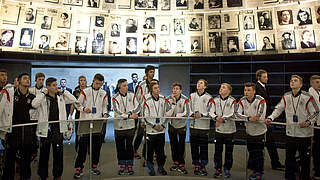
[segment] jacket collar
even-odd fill
[[[223,99],[221,95],[220,94],[220,99],[224,101],[228,99],[230,97],[228,96],[224,98]]]
[[[159,94],[158,98],[156,98],[152,95],[151,95],[153,99],[153,100],[158,101],[160,99],[160,95]]]
[[[299,97],[297,96],[301,95],[302,91],[301,88],[298,93],[295,95],[292,93],[293,98],[294,97]]]
[[[39,89],[35,84],[35,88],[39,90],[41,90],[43,88],[43,84]]]
[[[255,102],[254,101],[256,97],[256,95],[254,95],[253,100],[252,98],[251,102],[246,98],[246,100],[250,103]]]
[[[126,97],[127,96],[127,92],[126,94],[122,94],[119,90],[119,94],[123,97]]]
[[[200,95],[198,91],[196,91],[199,96],[202,96],[207,92],[205,91],[201,94]]]

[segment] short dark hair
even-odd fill
[[[151,83],[150,86],[150,90],[152,93],[153,90],[153,88],[155,85],[159,85],[159,83]]]
[[[138,75],[137,73],[132,73],[131,76],[132,77],[135,75],[139,76]]]
[[[61,82],[63,80],[67,81],[66,80],[65,78],[64,78],[59,81]]]
[[[18,81],[20,81],[22,77],[27,75],[28,76],[30,77],[31,76],[27,73],[21,73],[18,77]]]
[[[104,81],[104,76],[102,74],[98,73],[96,75],[95,73],[94,80]]]
[[[44,77],[45,79],[45,75],[41,72],[38,72],[37,74],[36,72],[35,79],[36,80],[41,77]]]
[[[151,70],[155,70],[155,67],[151,65],[147,65],[145,68],[145,74],[149,74],[147,73]]]
[[[300,9],[297,14],[297,19],[300,21],[302,21],[299,15],[301,13],[305,12],[306,13],[308,17],[307,20],[310,18],[310,15],[308,11],[301,9]]]
[[[285,34],[289,34],[287,35],[291,36],[291,33],[289,32],[284,32],[282,35],[283,38]]]
[[[1,67],[0,72],[4,72],[7,73],[7,70],[3,68],[2,69]]]
[[[175,82],[172,84],[172,88],[176,87],[177,85],[180,89],[181,90],[182,90],[182,86],[181,83],[177,82]]]
[[[267,72],[267,71],[263,69],[260,69],[256,71],[256,80],[259,80],[261,78],[262,74],[268,73]]]
[[[125,82],[127,82],[127,79],[121,78],[123,79],[119,79],[117,83],[117,88],[121,88],[118,86],[121,86],[119,85]]]
[[[200,79],[196,82],[203,81],[206,87],[208,87],[208,82],[204,79]]]
[[[46,86],[51,86],[52,83],[57,81],[57,79],[53,77],[50,77],[46,79]]]
[[[245,85],[245,87],[252,87],[253,90],[256,90],[256,87],[255,83],[251,82],[247,82]]]

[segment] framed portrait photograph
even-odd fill
[[[160,0],[160,6],[161,10],[170,10],[171,8],[171,4],[170,0]]]
[[[244,51],[255,51],[257,50],[256,39],[256,34],[254,33],[246,33],[244,34],[243,47]]]
[[[137,54],[137,37],[127,37],[126,40],[126,54]]]
[[[229,53],[239,52],[239,38],[236,36],[230,36],[228,37],[227,38],[227,48]]]
[[[20,8],[21,10],[20,6],[8,5],[3,4],[2,7],[1,13],[2,17],[2,20],[3,24],[8,24],[17,25],[18,23],[18,21],[20,13]]]
[[[28,48],[32,48],[33,46],[34,30],[35,29],[29,28],[22,28],[21,31],[19,46],[19,47]]]
[[[138,28],[138,20],[135,18],[129,18],[127,19],[126,20],[126,33],[136,33]]]
[[[248,30],[255,29],[255,24],[254,15],[252,14],[245,14],[243,17],[243,24],[244,30]]]
[[[181,9],[188,9],[188,0],[176,0],[176,7],[178,10]]]
[[[89,16],[85,14],[80,14],[82,15],[78,15],[76,23],[76,29],[77,33],[90,33],[91,20],[90,16]]]
[[[41,21],[42,19],[41,25],[41,29],[50,30],[52,25],[52,17],[50,16],[44,15],[43,17],[42,15]]]
[[[26,23],[35,24],[36,19],[37,11],[34,7],[26,7],[25,12],[24,16],[25,14],[24,22]]]
[[[193,6],[195,10],[196,9],[204,9],[204,4],[203,0],[193,0],[194,2]]]
[[[300,38],[300,44],[302,49],[315,48],[316,48],[316,45],[314,32],[313,30],[305,29],[304,30],[300,30],[299,32]]]
[[[209,47],[210,53],[214,53],[223,52],[222,37],[222,36],[221,32],[209,32],[209,38],[208,36],[209,43]]]
[[[223,3],[222,0],[210,0],[208,1],[209,7],[209,9],[222,8],[223,7]]]
[[[143,53],[155,53],[156,51],[156,34],[154,33],[143,33],[143,45],[142,50],[143,48]]]
[[[86,6],[88,7],[95,8],[99,8],[100,2],[100,0],[86,0],[86,4],[87,2]]]
[[[191,49],[191,53],[202,53],[203,51],[203,36],[192,36],[191,35],[190,40],[191,46],[190,44]]]
[[[50,44],[51,36],[47,34],[41,34],[39,38],[39,40],[38,49],[47,50],[49,50],[50,46]]]
[[[131,0],[119,0],[117,1],[118,9],[131,9]]]
[[[297,14],[297,19],[299,23],[298,25],[301,26],[305,25],[309,25],[313,23],[312,22],[311,9],[309,8],[303,8],[299,9],[299,10]]]
[[[242,0],[227,0],[227,6],[230,7],[242,7],[243,3],[242,4]]]
[[[120,37],[120,24],[118,23],[111,23],[110,36],[113,37]]]
[[[105,31],[103,30],[98,29],[94,29],[93,32],[92,50],[92,53],[95,54],[104,54],[105,40]]]
[[[271,30],[273,29],[272,16],[272,12],[270,11],[259,11],[261,12],[257,12],[258,20],[259,30]]]
[[[228,31],[238,31],[240,30],[239,25],[239,14],[236,12],[232,13],[231,11],[230,13],[224,14],[223,15],[223,19],[222,28],[227,30]]]
[[[280,25],[288,25],[293,24],[292,11],[293,10],[280,10],[282,11],[277,11],[278,19],[279,26]]]
[[[188,26],[188,30],[191,31],[202,31],[202,21],[203,17],[201,16],[196,16],[191,18],[189,23]]]
[[[275,35],[273,34],[261,34],[260,36],[259,43],[262,51],[272,51],[276,49],[275,42]]]
[[[170,22],[160,22],[159,25],[159,33],[162,34],[170,34]]]
[[[95,26],[98,27],[104,27],[105,18],[102,16],[95,16]]]
[[[281,46],[283,50],[297,49],[296,48],[296,43],[295,34],[293,30],[289,30],[285,31],[281,31],[280,34],[279,40],[281,40]]]
[[[69,12],[63,12],[58,14],[60,15],[56,18],[58,19],[57,22],[58,25],[56,26],[59,28],[70,28],[71,24],[72,14]]]
[[[158,0],[135,0],[135,9],[138,10],[156,10],[158,5]]]
[[[221,16],[219,15],[208,15],[208,28],[211,29],[221,29]]]
[[[55,43],[55,45],[54,49],[56,50],[67,51],[69,47],[70,33],[64,32],[58,32],[57,37]]]
[[[173,20],[174,26],[174,34],[177,35],[181,35],[185,34],[185,22],[184,18],[176,18]]]
[[[8,29],[1,29],[0,32],[0,46],[5,47],[12,47],[13,45],[14,38],[15,32],[14,30]]]
[[[171,41],[169,36],[160,36],[159,41],[160,42],[159,53],[163,54],[164,53],[170,53],[171,51]]]
[[[120,41],[114,40],[110,41],[109,42],[109,49],[108,53],[111,54],[121,54],[121,45]]]
[[[179,54],[186,53],[186,43],[185,39],[181,37],[182,38],[179,38],[175,39],[175,45],[174,43],[175,53]]]
[[[154,30],[155,28],[155,17],[147,17],[146,16],[145,21],[143,25],[143,29],[148,30]]]
[[[316,6],[315,9],[316,19],[318,24],[320,24],[320,6]]]
[[[87,43],[88,37],[84,36],[76,36],[75,47],[75,53],[87,53]]]

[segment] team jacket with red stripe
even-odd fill
[[[221,96],[218,96],[214,98],[213,103],[212,110],[208,113],[212,114],[210,116],[215,119],[215,118],[219,116],[224,118],[224,122],[219,125],[216,129],[217,132],[219,133],[228,134],[235,133],[236,131],[236,127],[234,119],[235,119],[235,112],[237,104],[237,102],[234,97],[230,96],[229,96],[224,99],[223,100]]]
[[[108,113],[108,99],[106,91],[100,88],[99,90],[95,90],[91,87],[87,87],[86,89],[82,90],[78,99],[81,105],[81,107],[80,108],[76,108],[80,111],[80,118],[88,118],[90,119],[95,118],[99,118],[103,117],[103,115]],[[83,111],[85,107],[86,108],[90,108],[92,111],[92,107],[96,107],[96,112],[95,114],[91,113],[87,113]]]
[[[188,105],[189,105],[187,102],[188,98],[182,94],[181,94],[179,99],[177,99],[176,105],[173,116],[176,117],[187,117],[189,114],[189,109]],[[182,128],[186,127],[186,119],[169,119],[169,123],[175,128]],[[170,103],[171,105],[173,101],[171,95],[168,99]]]
[[[150,92],[148,86],[147,80],[145,80],[141,82],[137,88],[136,93],[136,99],[141,106],[142,109],[143,107],[143,105],[146,99],[146,95],[149,94],[150,94]]]
[[[298,117],[298,123],[302,122],[309,121],[313,124],[316,119],[316,118],[319,114],[319,109],[313,97],[308,93],[304,91],[300,91],[299,93],[294,96],[293,97],[292,91],[285,93],[280,102],[278,103],[273,112],[268,118],[272,120],[276,119],[279,115],[280,116],[283,111],[285,111],[286,117],[286,122],[290,124],[290,123],[294,123],[293,120],[293,115],[295,114],[294,109],[296,109],[296,114]],[[286,132],[287,136],[296,137],[309,137],[313,136],[313,128],[311,127],[300,128],[299,126],[290,125],[286,125]]]
[[[159,95],[159,96],[158,100],[154,99],[154,97],[149,95],[144,104],[145,108],[144,107],[144,112],[146,127],[146,133],[149,134],[158,134],[165,133],[165,128],[161,131],[159,132],[154,129],[155,124],[156,125],[161,125],[166,128],[167,119],[165,117],[171,116],[173,113],[176,106],[177,105],[171,105],[169,101],[162,95]],[[158,118],[155,117],[160,117]]]
[[[10,127],[8,127],[12,125],[13,108],[14,96],[14,87],[12,84],[8,84],[1,90],[0,91],[0,134],[4,139],[5,132],[12,132],[12,128]]]
[[[35,86],[33,86],[29,88],[29,92],[34,95],[36,96],[41,93],[43,93],[41,92],[47,88],[43,87],[39,89]],[[30,109],[29,114],[30,112],[30,119],[33,120],[38,120],[39,116],[39,113],[37,109]]]
[[[251,103],[248,101],[246,97],[242,97],[239,101],[239,103],[238,108],[236,112],[237,117],[243,120],[248,120],[248,122],[246,122],[246,132],[251,136],[256,136],[264,134],[267,130],[267,128],[264,122],[266,114],[266,102],[264,98],[258,95],[256,95]],[[249,121],[249,117],[251,117],[252,116],[258,116],[260,117],[258,121],[254,122]]]
[[[201,113],[204,118],[192,119],[190,119],[190,128],[204,130],[209,130],[210,128],[210,119],[207,118],[210,117],[210,113],[209,113],[213,105],[213,100],[212,96],[205,92],[204,93],[200,95],[196,92],[195,92],[193,93],[192,93],[187,101],[188,104],[189,102],[189,106],[190,110],[189,111],[191,116],[197,112],[197,111]]]
[[[139,103],[135,102],[134,101],[135,96],[133,92],[128,91],[126,95],[122,95],[120,92],[116,93],[112,100],[114,113],[114,117],[117,118],[124,118],[120,120],[114,120],[114,129],[117,130],[126,130],[135,128],[135,120],[133,119],[128,119],[128,117],[132,114],[138,114],[140,110],[140,106]]]
[[[309,94],[314,97],[316,103],[319,109],[320,109],[320,95],[319,91],[317,91],[312,87],[310,87],[309,90]],[[316,119],[317,125],[320,126],[320,115],[318,115]]]

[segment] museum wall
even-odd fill
[[[274,54],[314,52],[320,52],[320,2],[316,0],[289,1],[285,0],[177,0],[35,0],[2,0],[1,5],[0,30],[0,47],[2,51],[60,54],[76,54],[104,56],[228,56]]]

